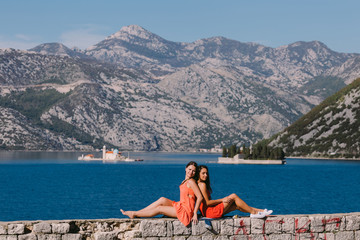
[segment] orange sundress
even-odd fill
[[[187,186],[186,182],[179,186],[180,190],[180,201],[178,202],[173,202],[172,204],[176,211],[177,218],[181,221],[180,222],[187,226],[189,225],[194,214],[195,200],[195,196],[193,190]]]
[[[202,201],[200,206],[200,210],[203,216],[209,218],[218,218],[222,217],[224,210],[224,205],[222,202],[216,205],[212,206],[208,206],[202,202],[205,202],[203,201]],[[208,194],[210,198],[210,193],[208,190]]]

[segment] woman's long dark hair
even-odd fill
[[[186,168],[191,165],[195,166],[196,170],[194,177],[193,177],[195,181],[197,181],[199,176],[199,171],[200,171],[197,163],[193,161],[190,161],[186,166]]]
[[[202,168],[203,170],[203,168],[207,170],[208,172],[208,176],[206,180],[207,181],[204,181],[206,185],[207,190],[211,193],[212,193],[212,190],[210,182],[210,177],[208,167],[205,165],[200,165],[199,168],[199,172],[198,170],[199,174]]]

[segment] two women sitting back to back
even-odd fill
[[[204,165],[198,166],[196,162],[191,161],[186,165],[185,172],[185,178],[179,186],[180,192],[180,201],[178,202],[173,201],[164,197],[159,198],[159,199],[141,210],[135,211],[128,211],[120,210],[123,214],[131,218],[140,217],[152,217],[161,214],[170,217],[178,218],[185,226],[189,225],[191,221],[195,224],[199,223],[197,213],[199,209],[203,216],[209,218],[219,218],[228,213],[235,210],[239,210],[243,212],[250,213],[250,217],[257,218],[263,218],[271,214],[272,210],[254,208],[249,206],[235,194],[230,195],[221,199],[212,200],[211,197],[212,190],[210,184],[210,180],[208,168]]]

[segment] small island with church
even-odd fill
[[[244,144],[240,147],[233,145],[228,148],[223,146],[223,150],[222,157],[218,157],[218,163],[223,164],[252,164],[271,165],[269,164],[277,165],[281,165],[286,164],[284,151],[279,147],[270,147],[264,142],[260,142],[250,147],[246,147]]]

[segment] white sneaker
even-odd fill
[[[267,213],[266,216],[271,215],[273,212],[273,210],[269,210],[265,209],[264,211]]]
[[[265,209],[262,213],[260,210],[257,214],[250,214],[250,218],[263,218],[269,215],[274,211]]]

